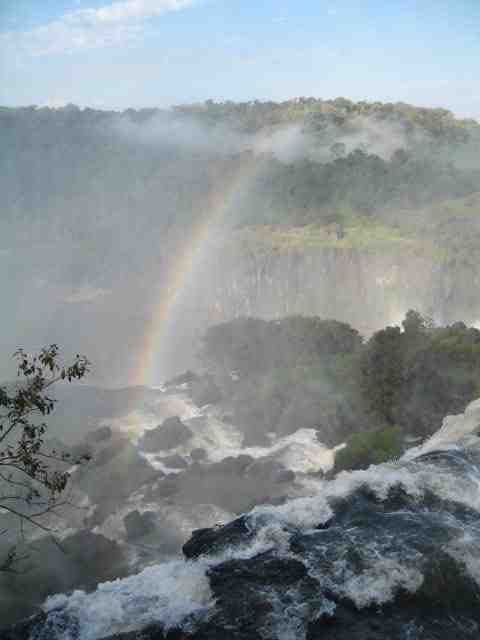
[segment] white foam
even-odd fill
[[[448,554],[458,562],[464,565],[466,571],[475,581],[480,587],[480,548],[479,533],[477,530],[474,537],[470,531],[464,531],[457,539],[446,545],[445,550]]]
[[[422,454],[435,449],[460,449],[459,443],[478,431],[480,423],[480,400],[468,406],[463,415],[446,417],[439,431],[426,443],[407,452],[402,459],[362,470],[340,473],[332,481],[316,480],[311,486],[316,495],[297,498],[279,506],[258,506],[251,512],[249,521],[255,530],[255,538],[241,545],[227,548],[218,557],[202,558],[195,562],[180,560],[148,568],[134,576],[99,585],[97,591],[91,594],[76,590],[71,596],[56,596],[49,598],[45,606],[48,612],[60,608],[80,621],[80,640],[96,640],[106,635],[141,627],[158,620],[167,628],[181,626],[189,615],[207,613],[214,605],[206,572],[211,566],[232,558],[251,558],[268,549],[275,549],[281,556],[289,553],[290,528],[306,531],[328,521],[333,515],[331,500],[347,497],[363,486],[368,486],[380,500],[385,500],[392,486],[400,486],[413,498],[420,499],[428,490],[443,498],[454,500],[480,512],[480,476],[475,473],[459,473],[417,458]],[[221,460],[228,455],[248,454],[255,458],[268,457],[280,461],[294,471],[303,472],[326,468],[333,460],[333,453],[318,443],[315,431],[306,429],[272,442],[271,446],[241,448],[241,434],[233,427],[207,414],[188,418],[194,435],[190,442],[177,450],[184,455],[193,447],[203,446],[211,461]],[[365,554],[367,567],[359,574],[354,573],[340,560],[336,565],[335,588],[359,608],[391,601],[399,589],[414,592],[422,585],[423,577],[414,559],[382,554],[373,547],[360,550]],[[480,585],[480,552],[476,536],[469,538],[466,532],[445,550],[463,564]],[[281,637],[287,639],[300,636],[298,623],[294,620]],[[183,521],[189,518],[178,506],[172,504],[169,517]],[[228,514],[220,514],[213,510],[206,519],[228,518]],[[197,524],[198,515],[190,517],[189,526]],[[66,633],[61,640],[70,640]]]
[[[432,492],[442,499],[460,502],[475,510],[480,511],[480,476],[473,474],[456,474],[427,462],[403,462],[396,461],[379,465],[373,465],[365,470],[343,471],[330,481],[320,480],[311,485],[318,492],[313,496],[293,499],[280,506],[265,505],[254,508],[252,514],[254,521],[261,523],[263,519],[275,519],[287,526],[308,529],[326,521],[331,517],[332,513],[329,503],[332,499],[344,499],[363,486],[367,486],[380,500],[385,500],[393,487],[398,486],[414,499],[421,499],[425,492]]]
[[[96,640],[110,634],[142,627],[155,622],[161,622],[167,629],[181,625],[185,617],[205,610],[212,606],[212,597],[206,572],[207,564],[181,561],[175,561],[147,568],[138,574],[121,580],[100,584],[95,592],[88,594],[82,591],[76,591],[70,596],[59,595],[48,598],[44,608],[49,613],[59,608],[79,621],[79,640]],[[60,640],[68,640],[69,635],[67,631],[59,636]]]
[[[301,429],[290,435],[279,438],[273,435],[270,446],[262,446],[242,447],[243,435],[239,429],[219,418],[214,407],[207,406],[200,409],[194,405],[187,396],[178,393],[166,396],[163,402],[161,411],[165,413],[165,404],[188,425],[194,434],[188,442],[168,451],[169,455],[174,452],[187,457],[194,448],[201,448],[206,451],[208,460],[212,462],[219,462],[229,456],[235,457],[245,453],[256,459],[267,458],[274,459],[296,473],[310,473],[320,471],[326,472],[333,467],[335,449],[330,449],[318,441],[316,431],[312,429]],[[158,417],[144,416],[141,420],[138,416],[130,416],[130,429],[134,418],[137,419],[137,432],[139,436],[142,430],[153,428],[158,423]],[[151,455],[146,455],[147,459],[154,467],[172,473],[172,469],[166,469],[160,460]]]
[[[419,456],[433,451],[440,450],[456,449],[462,442],[466,438],[471,435],[476,434],[480,431],[480,398],[469,404],[466,408],[464,413],[455,415],[448,415],[443,419],[441,427],[424,443],[419,446],[409,449],[403,456],[402,460],[411,460]]]
[[[318,441],[315,429],[306,429],[301,429],[290,435],[278,439],[274,439],[270,447],[248,447],[243,449],[242,452],[255,458],[270,457],[283,464],[286,468],[298,473],[310,473],[320,471],[326,472],[332,468],[334,463],[335,449],[330,449]]]
[[[254,523],[259,524],[266,521],[274,520],[281,525],[298,528],[309,529],[327,521],[332,517],[333,513],[326,500],[326,496],[315,496],[311,497],[299,498],[288,501],[284,505],[276,506],[264,505],[255,507],[251,513],[252,518]]]
[[[141,495],[134,500],[130,500],[122,507],[108,517],[92,531],[118,542],[124,542],[126,538],[124,519],[127,514],[135,509],[140,513],[148,511],[156,514],[160,528],[160,534],[159,546],[161,546],[165,532],[169,531],[171,537],[175,535],[182,544],[188,540],[195,529],[206,528],[227,523],[234,518],[234,514],[226,511],[215,505],[209,504],[182,505],[178,504],[151,502],[145,501]]]
[[[347,597],[359,608],[367,607],[373,604],[383,604],[394,599],[396,592],[401,589],[413,593],[419,589],[423,582],[423,575],[418,569],[406,566],[392,558],[377,556],[368,569],[364,570],[361,574],[352,575],[343,580],[340,591]]]

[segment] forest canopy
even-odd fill
[[[316,428],[321,439],[332,445],[355,434],[363,434],[352,441],[363,453],[376,439],[375,433],[381,433],[381,451],[398,452],[398,433],[423,438],[437,431],[445,414],[459,412],[480,394],[480,330],[459,322],[446,327],[439,327],[416,311],[409,310],[400,326],[390,326],[375,332],[367,341],[346,323],[312,317],[293,316],[269,321],[252,318],[241,318],[209,328],[203,340],[202,357],[208,371],[213,372],[217,385],[234,408],[234,421],[252,428],[252,434],[274,432],[284,436],[300,428]],[[368,463],[378,462],[373,451],[361,454]]]

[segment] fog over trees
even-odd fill
[[[355,247],[355,238],[417,239],[421,247],[431,247],[437,258],[475,263],[479,243],[478,203],[480,126],[475,121],[459,120],[446,110],[418,108],[403,103],[389,104],[301,98],[284,102],[207,103],[179,106],[170,110],[149,109],[106,112],[68,106],[64,108],[1,108],[0,119],[3,152],[0,167],[2,202],[0,261],[4,264],[2,285],[11,301],[3,316],[2,349],[11,353],[19,343],[32,348],[57,341],[71,349],[92,353],[101,341],[95,376],[124,383],[138,362],[142,332],[167,283],[171,260],[184,250],[185,241],[203,219],[209,224],[212,213],[245,170],[249,174],[214,227],[234,238],[248,229],[306,229],[305,241],[325,232],[328,245],[339,239]]]

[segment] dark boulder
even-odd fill
[[[172,496],[176,494],[179,490],[179,480],[177,475],[172,473],[167,475],[156,484],[154,488],[152,487],[147,494],[150,499],[156,499],[167,498]]]
[[[188,463],[185,458],[177,454],[172,455],[164,457],[159,457],[158,460],[168,467],[172,469],[185,469],[188,467]]]
[[[241,454],[238,456],[227,456],[212,467],[212,471],[219,473],[225,473],[231,475],[243,475],[247,468],[254,462],[254,458],[245,454]]]
[[[43,612],[33,615],[28,618],[17,623],[9,628],[4,628],[2,631],[2,625],[7,621],[3,618],[0,623],[0,640],[31,640],[32,637],[38,637],[37,630],[41,629],[45,624],[47,620],[47,615]]]
[[[93,465],[98,467],[106,465],[112,461],[116,456],[120,455],[123,450],[131,446],[130,440],[121,434],[119,437],[110,439],[110,440],[102,442],[103,447],[97,447],[98,443],[95,445],[89,444],[92,452],[92,457],[91,461]]]
[[[89,463],[80,467],[76,474],[76,481],[81,490],[88,495],[92,504],[96,505],[95,511],[87,519],[86,525],[92,527],[99,525],[110,515],[119,509],[130,495],[141,488],[153,484],[161,479],[163,473],[153,468],[132,443],[127,440],[125,445],[116,450],[113,446],[114,440],[106,446],[99,454],[106,453],[103,463],[99,465],[95,458]]]
[[[265,458],[261,458],[254,461],[248,468],[248,474],[250,477],[258,479],[259,482],[270,483],[274,483],[279,481],[278,478],[282,478],[282,475],[287,471],[283,465],[275,460]]]
[[[297,559],[280,557],[273,551],[268,551],[253,558],[242,560],[231,560],[214,567],[208,571],[211,587],[216,603],[215,611],[205,626],[210,626],[228,628],[237,631],[239,638],[249,638],[278,637],[279,632],[285,630],[285,626],[293,621],[296,628],[300,629],[303,621],[311,612],[310,600],[315,599],[315,594],[319,592],[319,583],[309,576],[305,565]],[[302,608],[294,606],[302,599],[306,602]],[[274,597],[265,597],[265,593],[274,594]]]
[[[291,483],[295,481],[295,474],[292,470],[286,469],[281,469],[283,470],[279,470],[274,479],[275,483],[281,484],[284,483]]]
[[[86,442],[97,443],[104,442],[112,438],[112,430],[110,426],[103,426],[89,433],[86,437]]]
[[[134,510],[126,515],[123,520],[128,540],[134,540],[149,534],[155,530],[156,520],[155,512],[147,511],[141,514],[138,510]]]
[[[212,376],[206,375],[193,381],[191,385],[191,396],[194,403],[199,407],[209,404],[218,404],[222,399],[222,394],[220,389]]]
[[[197,380],[198,378],[197,374],[196,374],[190,370],[188,370],[183,373],[176,376],[166,381],[163,385],[167,388],[180,386],[184,384],[189,384]]]
[[[193,531],[191,538],[183,547],[183,553],[185,557],[190,559],[205,555],[215,554],[232,545],[238,544],[241,542],[246,542],[251,539],[253,535],[248,527],[246,518],[243,516],[225,525],[206,529],[200,529]]]
[[[207,452],[202,448],[198,447],[193,449],[192,450],[190,454],[191,459],[195,462],[201,462],[206,460],[207,458]]]
[[[193,435],[192,431],[182,422],[178,416],[173,416],[166,419],[162,424],[151,430],[145,432],[139,441],[139,446],[143,451],[150,452],[155,452],[161,450],[167,450],[175,448],[187,442]]]

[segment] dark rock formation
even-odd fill
[[[226,525],[221,527],[205,529],[200,529],[193,532],[191,538],[183,547],[184,556],[190,559],[205,555],[215,554],[228,547],[250,539],[252,535],[248,527],[246,518],[243,516]]]
[[[209,375],[205,375],[198,378],[191,383],[191,396],[194,403],[199,407],[209,404],[216,404],[222,400],[222,394],[220,389],[215,382],[213,376]]]
[[[175,453],[174,455],[158,458],[159,460],[172,469],[185,469],[188,467],[188,463],[185,458]]]
[[[190,384],[197,380],[198,378],[197,374],[196,374],[190,370],[186,371],[166,381],[163,385],[167,388],[176,387],[186,384]]]
[[[102,426],[88,434],[86,438],[87,442],[97,443],[104,442],[107,440],[111,439],[112,435],[112,430],[110,426]]]
[[[135,540],[151,533],[155,529],[156,519],[155,513],[151,511],[147,511],[141,514],[138,510],[134,510],[126,515],[124,518],[124,524],[126,531],[128,540]]]
[[[154,452],[162,450],[168,450],[180,446],[189,440],[193,435],[190,429],[182,422],[178,416],[173,416],[168,418],[160,425],[155,428],[145,432],[139,441],[139,447],[146,452]]]
[[[202,448],[198,447],[191,450],[190,455],[191,459],[195,462],[201,462],[206,460],[207,456],[207,452]]]
[[[56,544],[51,537],[44,537],[29,545],[28,555],[18,568],[18,574],[0,574],[0,608],[1,612],[0,628],[4,625],[32,614],[36,609],[49,595],[68,592],[74,588],[94,589],[98,583],[126,575],[128,568],[127,560],[120,546],[104,536],[83,530],[65,538],[60,544]],[[1,631],[0,638],[3,640]]]
[[[93,457],[91,462],[80,467],[73,479],[80,489],[87,494],[92,504],[96,505],[95,511],[86,524],[93,527],[99,524],[118,509],[132,493],[139,489],[144,485],[150,485],[165,475],[160,471],[155,470],[139,453],[136,447],[126,438],[113,439]]]

